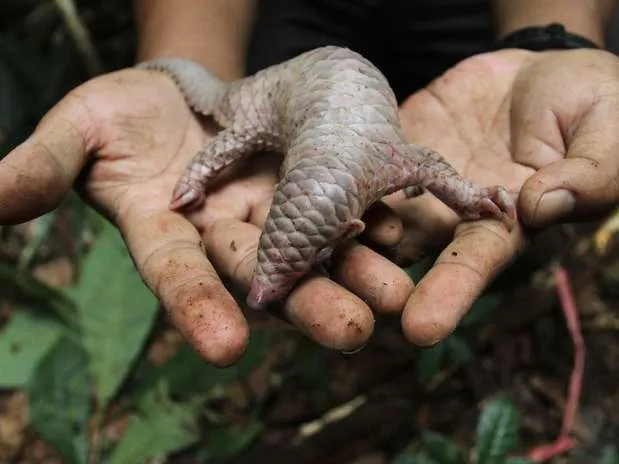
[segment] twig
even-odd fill
[[[536,462],[542,462],[571,449],[575,443],[574,439],[570,436],[573,426],[580,399],[586,352],[586,347],[581,331],[578,312],[575,303],[567,271],[562,267],[557,267],[554,272],[556,283],[561,305],[574,346],[574,366],[572,371],[560,435],[555,442],[537,447],[529,451],[528,458]]]
[[[73,0],[54,0],[56,6],[62,15],[66,25],[73,40],[86,65],[88,72],[93,76],[103,73],[103,65],[90,38],[88,31],[81,21]]]

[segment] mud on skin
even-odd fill
[[[515,219],[514,202],[502,186],[483,187],[474,185],[462,177],[434,150],[406,142],[402,132],[395,96],[383,74],[364,57],[346,48],[328,46],[313,50],[228,85],[194,62],[178,58],[164,58],[141,63],[137,67],[165,73],[173,79],[194,111],[212,117],[223,128],[194,158],[175,187],[170,205],[173,210],[201,206],[208,188],[227,167],[261,150],[277,151],[284,155],[281,174],[259,243],[256,268],[247,300],[249,307],[260,309],[285,298],[297,284],[315,265],[327,260],[336,247],[364,231],[365,225],[361,219],[368,207],[384,196],[402,189],[410,197],[429,191],[453,210],[464,220],[495,218],[511,228]]]

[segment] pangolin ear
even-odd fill
[[[335,243],[331,246],[324,248],[317,253],[316,258],[317,263],[328,263],[336,247],[357,236],[363,232],[365,228],[365,223],[358,219],[353,219],[343,224],[341,228],[341,232]]]
[[[343,224],[342,229],[341,237],[340,239],[342,242],[355,237],[359,235],[364,231],[366,226],[364,222],[359,219],[353,219]]]

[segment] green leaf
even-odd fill
[[[219,368],[209,363],[201,357],[188,345],[184,344],[173,357],[147,377],[137,395],[138,397],[154,385],[163,380],[168,385],[172,395],[181,397],[207,391],[217,386],[231,382],[247,376],[265,357],[272,340],[271,334],[266,332],[254,331],[251,336],[245,355],[237,364],[226,368]]]
[[[150,390],[141,400],[138,413],[134,415],[121,441],[114,450],[110,459],[110,464],[138,464],[179,451],[197,442],[199,438],[199,403],[203,400],[194,398],[182,403],[173,402],[170,398],[168,388],[165,382],[161,382],[157,387]]]
[[[599,464],[619,464],[619,453],[615,447],[611,446],[608,446],[603,449]]]
[[[79,306],[84,344],[90,359],[90,370],[96,385],[96,391],[99,402],[98,406],[103,409],[115,394],[141,350],[152,327],[157,310],[157,302],[153,294],[145,285],[137,272],[118,231],[111,224],[106,223],[92,249],[83,262],[82,275],[77,285],[68,291]]]
[[[531,460],[524,457],[509,457],[505,462],[505,464],[535,464],[535,462]]]
[[[36,430],[64,456],[68,463],[86,463],[88,451],[87,432],[87,422],[90,412],[90,388],[88,374],[88,359],[81,346],[67,337],[62,337],[40,361],[29,383],[29,404],[30,420]]]
[[[435,256],[427,256],[407,268],[406,267],[406,271],[415,283],[422,279],[425,274],[430,270],[433,265],[436,258]]]
[[[242,426],[234,425],[227,427],[214,429],[208,432],[208,447],[200,456],[200,461],[212,462],[225,459],[239,454],[249,446],[263,430],[263,424],[254,416],[249,423]]]
[[[0,288],[2,288],[3,296],[11,297],[23,304],[54,315],[60,319],[72,329],[78,330],[79,326],[78,317],[74,302],[63,293],[45,284],[32,276],[28,273],[22,273],[15,267],[0,261]]]
[[[508,454],[515,451],[518,441],[518,436],[519,420],[516,408],[510,400],[504,397],[498,397],[488,404],[483,410],[477,425],[477,446],[478,460],[479,464],[498,464],[503,462]]]
[[[419,383],[423,384],[428,381],[441,370],[446,351],[446,346],[444,342],[440,342],[431,347],[421,349],[417,362],[416,369],[417,379]]]
[[[26,385],[40,360],[53,345],[57,342],[61,335],[62,327],[54,320],[48,317],[38,316],[28,311],[24,310],[13,314],[0,334],[0,387],[6,389],[19,388]]]
[[[423,433],[422,440],[429,456],[441,464],[459,464],[465,462],[463,451],[456,443],[444,436],[430,431]]]
[[[459,324],[458,331],[471,329],[480,325],[487,321],[498,306],[502,299],[502,295],[489,293],[483,295],[477,299]]]
[[[90,239],[89,235],[98,235],[103,228],[107,227],[108,221],[100,214],[86,203],[74,192],[70,192],[65,199],[64,204],[71,212],[70,219],[71,230],[76,238],[76,242],[75,246],[79,254],[80,262],[85,255],[82,251],[86,248],[85,243]]]
[[[458,365],[466,365],[472,362],[474,358],[474,354],[468,342],[464,339],[455,334],[447,338],[444,342],[451,360]]]
[[[329,374],[325,356],[327,355],[328,350],[309,339],[305,338],[301,338],[297,343],[295,352],[291,363],[291,367],[286,374],[298,380],[300,386],[305,392],[312,404],[318,408],[322,408],[327,407],[330,394],[330,389],[331,375]]]

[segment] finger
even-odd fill
[[[403,269],[369,248],[351,240],[351,242],[339,249],[335,257],[335,265],[332,271],[332,278],[367,302],[376,312],[387,314],[394,314],[401,313],[410,295],[414,289],[414,284],[409,276]]]
[[[378,245],[387,246],[394,246],[401,240],[403,231],[402,223],[395,212],[384,202],[380,201],[374,203],[368,208],[363,216],[363,220],[366,224],[366,228],[363,234],[363,238]]]
[[[324,347],[346,352],[356,351],[365,345],[373,332],[375,320],[370,309],[362,300],[333,281],[321,276],[313,275],[302,281],[299,285],[290,295],[284,304],[283,308],[286,319],[306,335]]]
[[[520,214],[523,222],[529,226],[538,227],[561,221],[588,220],[599,217],[614,207],[619,199],[619,134],[616,128],[619,123],[619,108],[606,102],[602,102],[595,105],[590,112],[580,123],[570,138],[567,157],[543,167],[524,183],[519,200]]]
[[[32,135],[0,161],[0,223],[7,224],[19,223],[32,219],[53,209],[59,204],[71,188],[84,165],[88,153],[95,148],[96,142],[94,127],[87,110],[80,100],[69,95],[53,108],[40,123]]]
[[[364,301],[339,285],[323,276],[310,275],[297,286],[283,304],[282,310],[284,318],[308,336],[325,347],[347,351],[354,350],[364,345],[373,331],[374,319],[371,310]],[[260,229],[254,225],[231,219],[223,219],[214,223],[205,235],[205,243],[213,263],[223,276],[228,277],[245,292],[249,289],[256,262],[256,249],[260,234]]]
[[[523,222],[532,227],[541,227],[560,222],[569,222],[585,220],[590,220],[601,217],[612,209],[619,199],[618,172],[616,168],[605,170],[596,162],[589,159],[579,158],[571,158],[564,161],[555,163],[541,170],[529,179],[524,185],[519,201],[519,206],[522,211],[521,216]]]
[[[138,269],[146,282],[159,298],[173,323],[188,342],[202,357],[219,366],[228,366],[237,361],[244,353],[249,335],[249,328],[236,302],[226,290],[206,256],[201,238],[193,225],[181,216],[168,210],[140,211],[135,208],[122,216],[125,222],[119,221],[119,225]],[[137,200],[131,204],[141,204]]]
[[[432,268],[417,285],[406,305],[402,318],[402,325],[405,336],[413,343],[423,346],[431,345],[447,337],[455,328],[472,304],[481,294],[497,273],[514,258],[522,241],[520,228],[515,227],[509,235],[501,224],[483,220],[459,225],[454,239],[440,255]]]

